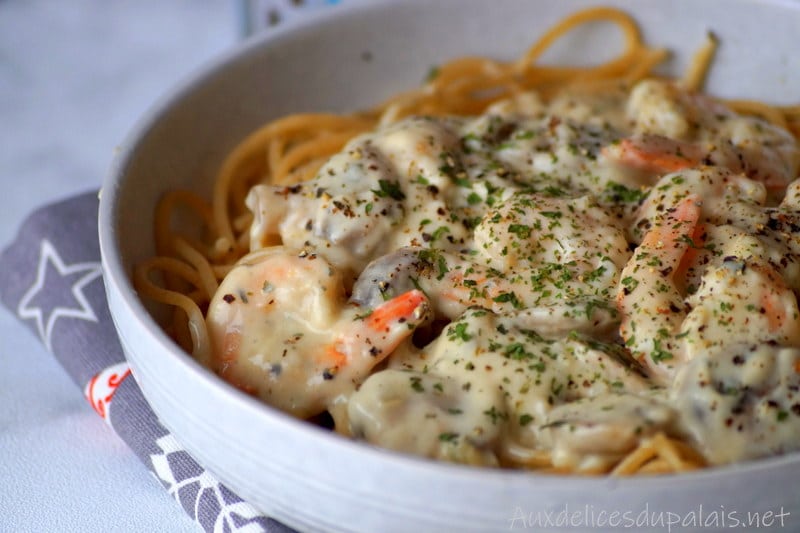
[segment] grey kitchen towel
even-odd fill
[[[97,192],[93,191],[42,207],[24,221],[15,239],[0,255],[0,300],[27,326],[33,330],[81,389],[92,408],[112,427],[192,519],[208,532],[292,532],[290,528],[265,516],[224,486],[191,457],[162,425],[144,398],[128,367],[108,310],[102,279],[97,221],[98,201]]]

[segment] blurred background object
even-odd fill
[[[327,8],[347,0],[239,0],[240,33],[245,36],[277,26],[286,21],[292,20],[314,11]]]
[[[0,249],[9,244],[24,217],[43,204],[100,187],[116,149],[142,115],[171,88],[208,61],[230,49],[240,37],[240,14],[237,0],[68,0],[0,0],[0,182],[3,186],[0,213]],[[199,530],[135,456],[91,408],[81,392],[38,339],[9,312],[1,310],[0,323],[0,479],[5,483],[0,498],[0,531],[80,531],[85,533],[122,531],[195,532]]]

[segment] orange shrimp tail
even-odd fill
[[[412,317],[415,312],[419,307],[427,302],[427,298],[422,291],[414,289],[398,296],[378,306],[366,319],[366,325],[371,329],[375,331],[386,331],[393,323],[407,320]]]

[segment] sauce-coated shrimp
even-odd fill
[[[685,198],[675,206],[668,209],[646,234],[622,272],[617,297],[617,304],[622,317],[619,333],[636,359],[648,368],[652,375],[665,379],[683,358],[682,350],[676,337],[686,313],[685,298],[679,283],[682,259],[688,250],[701,215],[701,210],[697,197],[692,195]]]
[[[227,381],[296,416],[306,418],[332,408],[354,390],[376,365],[382,361],[428,317],[428,300],[420,291],[412,290],[368,309],[346,303],[340,274],[321,257],[305,253],[296,254],[277,246],[247,258],[229,273],[210,305],[207,320],[213,353],[212,368]]]
[[[717,165],[747,176],[762,183],[773,193],[780,192],[796,178],[800,162],[800,151],[794,138],[790,133],[759,118],[736,114],[721,103],[707,96],[682,90],[670,83],[656,80],[646,80],[638,84],[631,92],[628,104],[628,114],[634,122],[634,135],[603,148],[603,155],[609,160],[638,169],[657,177],[670,172],[702,165]]]
[[[717,165],[736,172],[742,172],[744,168],[738,153],[728,144],[700,143],[691,143],[653,134],[636,134],[604,148],[603,155],[609,160],[641,171],[648,175],[661,176],[667,173],[697,167],[703,165]]]
[[[611,214],[590,197],[560,198],[528,193],[517,193],[488,212],[475,229],[474,239],[478,257],[484,259],[489,266],[502,271],[524,269],[545,264],[573,265],[573,270],[587,275],[602,265],[613,270],[623,267],[629,256],[625,234]]]
[[[746,341],[773,342],[785,346],[800,346],[800,313],[795,295],[778,272],[767,263],[752,258],[742,259],[727,254],[721,265],[712,267],[707,270],[697,291],[687,299],[687,303],[692,309],[685,318],[681,329],[687,358],[692,358],[702,353],[720,353],[724,347]]]
[[[659,203],[662,214],[652,204],[643,206],[645,211],[650,210],[648,230],[622,273],[617,299],[618,308],[622,317],[620,334],[633,355],[648,368],[651,376],[667,383],[679,366],[699,353],[717,353],[729,345],[750,340],[800,346],[800,314],[795,294],[778,271],[769,262],[769,255],[757,238],[745,236],[731,225],[716,226],[707,221],[723,215],[715,214],[714,201],[706,203],[695,192],[703,189],[694,187],[670,198],[675,202],[671,208],[669,202]]]
[[[530,270],[521,269],[511,275],[473,262],[468,258],[431,249],[407,247],[373,261],[360,275],[353,288],[352,300],[360,305],[371,307],[384,300],[416,288],[430,296],[432,308],[438,319],[454,320],[471,307],[481,307],[497,313],[512,313],[529,327],[547,335],[563,335],[573,331],[606,331],[617,324],[617,314],[613,304],[613,295],[605,295],[605,286],[613,287],[617,274],[614,264],[605,259],[595,271],[594,282],[601,285],[597,290],[570,269],[573,263],[557,264]]]

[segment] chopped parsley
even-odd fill
[[[519,300],[515,293],[513,292],[504,292],[499,294],[493,298],[493,301],[499,303],[511,303],[515,309],[520,309],[524,306]]]
[[[493,424],[497,424],[498,420],[508,420],[508,414],[502,411],[498,411],[494,405],[488,410],[484,411],[483,414],[489,417]]]
[[[643,200],[648,195],[645,191],[637,189],[632,189],[618,183],[612,182],[607,184],[605,192],[608,198],[614,202],[633,203],[637,203]]]
[[[532,232],[532,228],[530,226],[522,224],[510,224],[508,228],[509,232],[516,235],[522,239],[526,239],[530,237]]]
[[[558,219],[562,218],[563,214],[561,211],[540,211],[541,215],[547,218],[554,219]]]
[[[458,433],[452,432],[442,432],[444,433],[440,433],[438,437],[441,442],[453,442],[458,439],[459,435]]]
[[[461,340],[462,342],[466,342],[472,339],[472,335],[467,332],[468,324],[465,322],[461,322],[453,326],[448,329],[448,340]]]
[[[662,348],[660,339],[653,339],[653,350],[651,353],[651,359],[656,363],[670,360],[674,358],[674,355],[670,352]]]
[[[380,179],[378,180],[379,190],[372,190],[373,193],[382,198],[389,197],[395,200],[400,201],[406,197],[402,190],[398,181],[392,181]]]
[[[623,285],[625,294],[629,294],[635,290],[639,283],[639,281],[634,278],[630,276],[621,279],[621,284]]]
[[[525,345],[522,343],[516,342],[506,345],[503,354],[504,355],[509,358],[514,360],[518,360],[529,359],[533,357],[533,354],[525,350]]]

